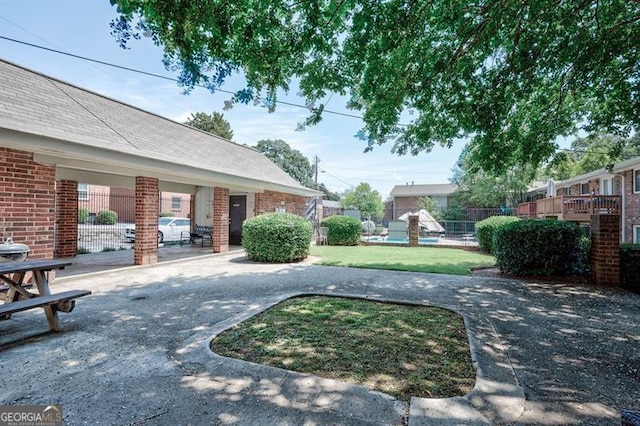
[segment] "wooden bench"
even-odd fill
[[[211,246],[213,243],[213,226],[205,226],[196,224],[193,229],[190,233],[189,238],[190,243],[194,243],[194,240],[198,238],[201,239],[201,247],[204,247],[205,240],[209,241]]]
[[[75,306],[75,299],[92,293],[87,290],[73,290],[52,294],[49,287],[48,272],[57,269],[62,269],[71,265],[71,261],[55,259],[46,259],[44,260],[32,260],[21,262],[12,262],[0,263],[0,279],[7,287],[4,303],[0,305],[0,320],[10,320],[11,314],[35,308],[43,308],[51,331],[62,331],[62,325],[56,312],[71,312]],[[32,293],[27,290],[34,282],[38,293]],[[32,275],[32,282],[24,282],[28,274]]]
[[[44,296],[38,296],[0,305],[0,320],[4,319],[8,319],[8,315],[19,312],[35,308],[43,307],[49,305],[58,311],[67,313],[72,311],[75,306],[75,301],[74,299],[91,294],[91,291],[85,290],[72,290]]]

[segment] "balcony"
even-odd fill
[[[621,196],[603,195],[585,195],[583,196],[562,196],[546,198],[538,200],[534,203],[525,203],[518,205],[518,217],[556,218],[560,220],[583,222],[589,222],[592,214],[609,214],[620,215]]]

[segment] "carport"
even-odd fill
[[[0,59],[0,109],[0,168],[2,175],[0,182],[0,238],[12,237],[14,241],[31,246],[31,259],[75,256],[77,252],[78,183],[134,189],[136,237],[134,264],[155,264],[158,259],[157,230],[160,191],[178,192],[192,195],[191,217],[193,224],[212,226],[214,231],[212,252],[228,252],[230,235],[246,218],[284,208],[288,212],[303,214],[307,198],[320,193],[302,186],[259,152],[162,117]]]

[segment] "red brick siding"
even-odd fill
[[[55,217],[55,166],[38,163],[33,160],[33,154],[26,152],[0,147],[0,238],[12,237],[15,242],[28,245],[30,249],[29,259],[44,259],[53,258],[54,252]]]
[[[259,193],[255,194],[255,216],[262,214],[277,211],[277,208],[281,207],[283,201],[286,212],[297,214],[297,215],[304,216],[306,208],[305,203],[306,200],[304,196],[295,195],[272,191],[267,190],[263,193]]]
[[[56,257],[74,257],[77,253],[78,225],[78,181],[62,180],[57,182],[56,187],[56,237],[55,241],[56,249],[55,251]]]
[[[158,179],[138,176],[135,185],[136,196],[135,205],[135,223],[136,227],[135,244],[134,263],[137,265],[157,264],[158,246],[157,240],[159,208],[159,198]]]
[[[226,253],[229,249],[229,189],[221,187],[214,187],[213,198],[213,251],[216,253]]]
[[[422,197],[412,196],[410,197],[394,197],[395,206],[394,219],[396,219],[404,214],[408,212],[415,212],[419,210],[418,200]]]
[[[625,223],[623,224],[625,227],[625,242],[629,243],[633,242],[633,225],[640,225],[640,193],[634,193],[633,180],[633,170],[624,172],[625,200]],[[621,191],[621,186],[619,186],[617,191]]]
[[[591,215],[591,260],[594,284],[604,286],[620,286],[620,257],[619,253],[620,229],[620,217],[617,215],[600,215]]]

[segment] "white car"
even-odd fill
[[[175,217],[160,217],[158,220],[158,243],[169,241],[179,241],[185,237],[189,239],[191,227],[189,218]],[[135,225],[130,225],[125,229],[124,236],[125,240],[133,242],[135,239]]]

